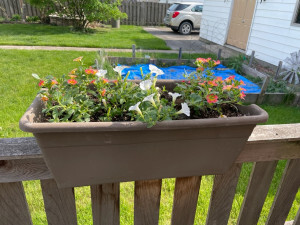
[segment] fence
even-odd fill
[[[27,3],[26,2],[25,0],[0,0],[0,17],[2,17],[6,18],[6,17],[10,18],[15,14],[23,15],[24,19],[27,16],[40,16],[40,12],[34,7],[33,7]]]
[[[144,2],[130,1],[128,2],[123,2],[121,7],[120,8],[121,11],[126,13],[128,16],[128,18],[121,21],[121,24],[132,25],[153,26],[161,25],[163,24],[163,20],[166,14],[167,9],[170,7],[170,4],[153,2]]]
[[[132,25],[140,25],[147,26],[163,25],[163,18],[165,17],[167,9],[169,8],[170,4],[153,2],[124,1],[120,7],[120,10],[128,15],[128,18],[121,21],[121,24]],[[25,0],[0,0],[0,17],[5,17],[11,18],[15,14],[23,15],[23,19],[27,16],[40,16],[40,11],[25,2]]]
[[[278,160],[288,160],[269,214],[266,225],[283,225],[286,219],[300,185],[300,124],[290,124],[286,125],[279,125],[257,126],[254,130],[245,147],[233,166],[224,175],[215,175],[209,208],[206,220],[206,225],[227,225],[242,166],[246,162],[255,162],[244,199],[241,207],[237,225],[252,225],[257,223],[273,177]],[[41,180],[41,185],[48,224],[77,225],[76,207],[74,193],[74,188],[67,188],[59,189],[46,165],[34,138],[13,138],[11,139],[0,139],[0,225],[32,225],[31,217],[23,188],[22,181],[29,180]],[[91,192],[93,221],[95,225],[120,225],[120,182],[111,184],[91,185]],[[176,178],[171,225],[193,225],[194,221],[201,180],[201,176]],[[145,224],[152,225],[158,225],[162,180],[135,181],[134,224],[139,225]],[[300,208],[292,224],[300,225]]]

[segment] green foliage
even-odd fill
[[[240,55],[232,57],[229,58],[223,61],[223,64],[227,67],[235,70],[238,74],[242,74],[242,64],[246,61],[248,60],[246,55],[241,54]]]
[[[241,104],[241,100],[245,97],[243,90],[243,88],[239,87],[245,84],[234,79],[234,76],[230,76],[224,80],[220,77],[216,78],[210,70],[212,68],[221,62],[209,59],[197,58],[196,65],[198,66],[197,73],[195,74],[186,75],[187,82],[183,81],[182,84],[178,84],[175,90],[179,92],[183,97],[191,108],[195,114],[196,118],[206,117],[205,115],[209,114],[215,111],[217,116],[223,116],[225,113],[223,107],[229,105],[234,108],[236,108],[235,104]],[[205,70],[205,76],[203,75]]]
[[[5,18],[0,16],[0,23],[6,21],[6,19]]]
[[[118,7],[121,5],[121,0],[112,1],[110,0],[98,1],[100,0],[41,0],[43,1],[37,0],[28,0],[30,4],[35,6],[43,11],[45,15],[49,15],[52,13],[56,13],[61,16],[65,16],[71,19],[74,19],[74,28],[81,30],[86,30],[89,23],[96,21],[107,21],[113,19],[120,19],[128,17],[126,14],[121,12]]]
[[[10,20],[13,21],[21,21],[21,16],[18,14],[14,14]]]
[[[269,93],[287,93],[292,92],[291,87],[290,89],[287,85],[287,82],[282,80],[277,80],[271,79],[268,85],[266,92]]]
[[[32,23],[30,22],[37,22],[41,20],[40,17],[36,16],[30,16],[26,17],[26,22]]]

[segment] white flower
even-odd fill
[[[135,111],[143,117],[143,115],[140,109],[139,110],[139,106],[141,102],[138,102],[136,105],[132,106],[129,107],[129,111]]]
[[[150,69],[151,73],[155,73],[156,75],[156,76],[164,74],[164,72],[162,70],[155,66],[151,64],[149,66],[149,71]]]
[[[100,69],[101,70],[98,70],[96,74],[95,74],[98,78],[103,77],[106,75],[107,71],[108,70],[104,70]]]
[[[140,82],[140,88],[143,90],[149,90],[151,88],[152,82],[150,79],[148,80],[147,80]]]
[[[188,103],[181,103],[182,109],[176,113],[179,114],[184,114],[188,116],[190,116],[190,110],[187,104]]]
[[[153,98],[155,94],[155,93],[152,94],[144,98],[143,102],[147,101],[151,102],[154,107],[156,107],[156,106],[155,102]]]
[[[120,75],[122,71],[122,70],[126,68],[128,68],[128,66],[117,66],[113,69],[116,73],[117,71]]]
[[[176,99],[182,95],[178,93],[174,93],[170,92],[168,94],[172,96],[172,102],[175,103]]]

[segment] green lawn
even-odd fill
[[[51,51],[2,50],[0,50],[0,89],[1,97],[0,112],[0,137],[5,138],[31,136],[19,130],[18,125],[18,121],[35,96],[38,90],[36,80],[31,77],[31,73],[37,73],[42,77],[50,74],[57,76],[68,72],[78,65],[71,60],[79,56],[84,56],[85,63],[88,65],[92,64],[95,58],[95,53],[91,52]],[[28,181],[24,183],[26,194],[33,219],[34,225],[42,225],[47,224],[39,181]],[[270,118],[267,124],[294,123],[300,123],[300,108],[283,106],[276,106],[262,105],[262,107],[268,111]],[[133,182],[121,183],[121,225],[133,224],[134,190],[134,186]],[[78,224],[92,224],[90,193],[88,186],[80,188],[75,188],[76,203],[78,215]],[[166,225],[170,223],[172,209],[174,185],[175,179],[164,179],[162,187],[160,215],[160,225]],[[213,180],[213,176],[204,176],[201,182],[201,186],[196,215],[195,224],[200,225],[205,224],[205,219],[208,209]],[[243,164],[243,166],[229,221],[229,224],[236,224],[238,216],[239,209],[242,203],[244,194],[246,190],[248,181],[252,167],[252,163]],[[286,161],[280,161],[277,168],[269,193],[260,218],[259,224],[263,224],[266,220],[275,195]],[[300,204],[300,193],[298,193],[288,219],[291,220],[295,217]],[[163,54],[159,56],[169,58],[173,56]],[[202,55],[195,55],[195,58]]]
[[[118,48],[132,48],[132,44],[135,44],[137,48],[144,49],[161,49],[166,50],[170,49],[165,43],[164,41],[143,30],[142,27],[126,25],[122,25],[120,29],[104,28],[97,28],[94,33],[84,33],[72,31],[70,27],[66,27],[37,24],[0,24],[0,45],[18,45],[41,46],[57,46],[80,47]]]

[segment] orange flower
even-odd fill
[[[241,79],[240,84],[241,85],[245,85],[245,84]]]
[[[217,82],[221,82],[222,81],[222,77],[218,77],[214,80]]]
[[[244,92],[241,92],[239,96],[241,99],[245,99],[245,95],[246,96]]]
[[[207,102],[210,103],[216,103],[218,99],[218,96],[214,94],[210,94],[206,96]]]
[[[103,83],[106,84],[104,83],[108,83],[109,80],[107,79],[103,79]]]
[[[69,79],[67,82],[72,85],[78,84],[76,83],[78,82],[74,79]]]
[[[41,100],[45,102],[49,100],[48,97],[44,96],[43,97],[42,95]]]
[[[41,86],[39,87],[44,86],[44,81],[42,80],[41,79],[38,85]]]
[[[72,72],[71,70],[69,74],[73,74],[74,75],[76,73],[77,69],[76,67],[74,70],[73,68]]]
[[[73,79],[77,77],[76,75],[67,75],[72,79]]]
[[[225,85],[223,88],[223,90],[227,90],[228,91],[232,89],[232,85]]]
[[[94,84],[96,80],[93,80],[89,83]]]
[[[59,84],[58,83],[56,80],[52,80],[51,83],[52,86],[55,85]]]
[[[246,89],[241,87],[239,87],[239,90],[244,91],[246,91]]]
[[[205,86],[205,80],[204,82],[200,83],[202,82],[198,83],[198,84],[202,86]]]
[[[91,69],[87,69],[86,68],[85,73],[89,75],[90,74],[95,75],[97,72],[98,71],[93,69],[89,68]]]
[[[199,72],[201,71],[202,73],[204,70],[204,68],[203,67],[199,67],[196,69],[198,73]]]
[[[81,62],[81,61],[83,57],[81,57],[83,56],[79,57],[75,59],[73,59],[73,61],[80,62]]]
[[[101,96],[103,97],[105,95],[106,91],[106,89],[103,89],[101,92]]]
[[[208,81],[207,83],[212,86],[218,86],[216,82],[214,81]]]
[[[234,80],[235,76],[233,75],[234,76],[230,76],[224,80],[226,81],[224,82],[232,82],[230,81]]]
[[[113,80],[112,82],[115,84],[119,83],[118,82],[118,80]]]

